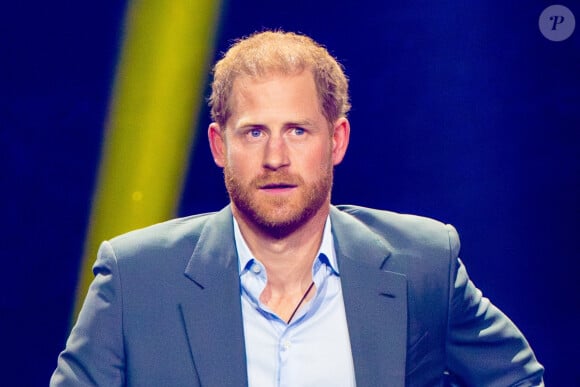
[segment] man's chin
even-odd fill
[[[276,238],[282,238],[290,234],[298,229],[307,222],[307,221],[313,214],[306,210],[299,211],[277,207],[261,206],[255,209],[237,207],[240,214],[248,221],[253,224],[264,233]]]
[[[260,211],[256,213],[253,220],[262,227],[269,229],[277,230],[281,230],[289,228],[292,228],[301,223],[303,223],[304,215],[299,213],[283,212],[279,210],[270,210]]]
[[[305,222],[303,221],[298,221],[294,219],[277,219],[275,220],[270,220],[264,221],[257,223],[258,227],[260,228],[263,233],[277,239],[282,239],[290,235],[300,228]]]

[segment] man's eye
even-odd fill
[[[299,135],[299,136],[305,134],[305,129],[298,127],[294,128],[293,129],[294,134]]]
[[[250,138],[251,137],[256,138],[260,137],[260,136],[262,132],[260,129],[253,129],[249,131]]]

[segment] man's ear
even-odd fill
[[[343,159],[345,155],[346,151],[348,147],[350,135],[350,124],[347,118],[341,116],[334,124],[333,129],[332,140],[333,144],[332,153],[333,165],[338,165]]]
[[[220,127],[217,123],[214,122],[209,125],[208,130],[208,137],[211,151],[214,161],[218,166],[223,168],[225,166],[226,154],[226,150],[225,139],[222,137],[225,135]]]

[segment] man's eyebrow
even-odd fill
[[[315,125],[311,120],[306,119],[304,120],[300,120],[290,121],[283,124],[283,128],[301,127],[305,126],[306,127],[310,127]],[[267,129],[268,127],[267,125],[259,123],[243,123],[242,121],[241,125],[234,127],[238,130],[257,129]]]
[[[299,126],[297,127],[304,126],[312,126],[315,124],[311,121],[306,119],[307,120],[304,120],[292,121],[284,124],[284,127],[294,127]]]
[[[267,128],[267,126],[263,124],[251,123],[243,123],[240,125],[235,127],[234,129],[238,130],[257,129],[263,129]]]

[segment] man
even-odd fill
[[[231,204],[219,212],[178,219],[126,234],[102,244],[94,268],[95,278],[51,381],[51,385],[284,386],[432,386],[436,385],[527,386],[542,385],[543,370],[519,330],[473,286],[458,256],[459,240],[454,228],[429,219],[352,206],[331,206],[330,200],[334,166],[341,162],[349,144],[350,127],[346,115],[349,109],[347,80],[339,63],[309,37],[288,33],[267,31],[237,42],[216,65],[210,103],[213,121],[207,132],[215,163],[223,169]]]

